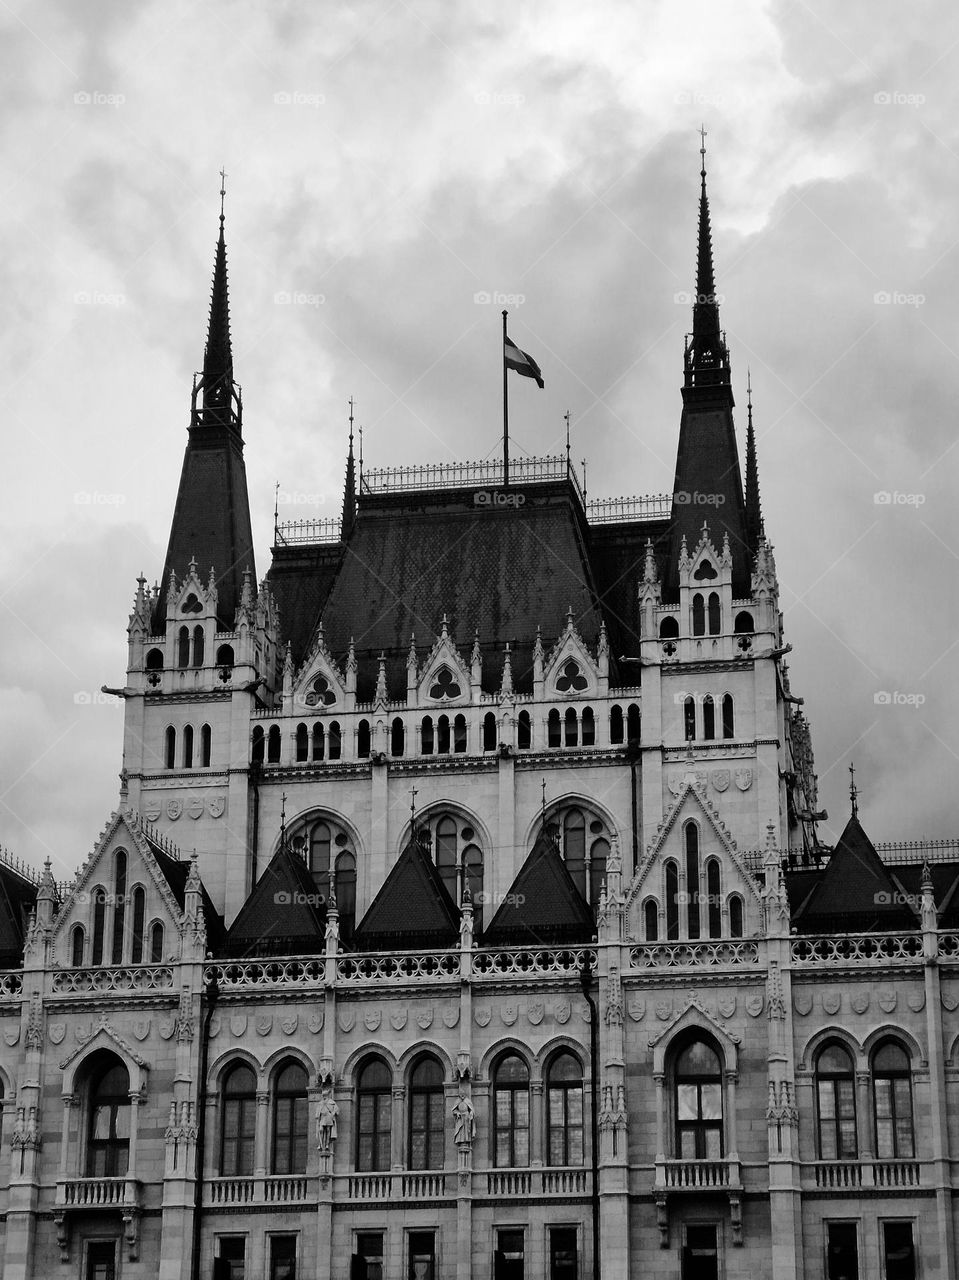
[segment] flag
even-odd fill
[[[540,368],[530,356],[518,348],[509,338],[505,336],[504,356],[506,367],[515,371],[524,376],[535,379],[540,390],[545,387]]]

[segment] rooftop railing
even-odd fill
[[[291,521],[275,525],[275,546],[334,544],[341,542],[342,522],[337,517],[320,519]]]
[[[477,461],[466,461],[405,467],[364,470],[360,483],[361,493],[369,495],[460,488],[479,488],[504,484],[502,460],[497,459]],[[509,486],[570,480],[582,502],[584,497],[579,481],[568,459],[563,455],[516,458],[509,459]]]
[[[587,520],[592,524],[624,523],[667,519],[671,512],[672,496],[668,494],[649,495],[591,500],[586,503]]]

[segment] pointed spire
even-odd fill
[[[356,514],[356,486],[353,444],[354,440],[353,426],[354,422],[354,402],[351,395],[349,402],[349,441],[341,529],[341,541],[346,542],[352,529]]]
[[[751,390],[751,375],[747,368],[747,425],[745,477],[746,529],[751,551],[754,555],[763,532],[755,436],[753,423]]]
[[[855,783],[855,766],[851,762],[849,766],[850,780],[850,790],[851,812],[852,817],[858,819],[858,790]]]
[[[384,652],[381,652],[378,659],[378,670],[376,686],[375,690],[374,703],[379,706],[385,706],[387,702],[388,698],[386,674],[386,656]]]
[[[224,224],[225,172],[221,170],[221,199],[220,226],[215,259],[207,339],[204,357],[202,384],[203,390],[203,421],[207,422],[208,416],[220,422],[232,420],[233,371]]]
[[[701,184],[698,239],[696,293],[693,309],[693,331],[691,341],[687,342],[685,380],[687,386],[729,384],[728,355],[720,328],[718,298],[716,293],[712,254],[709,206],[706,188],[705,143],[706,130],[701,128]]]
[[[504,663],[503,663],[501,687],[501,696],[506,697],[511,696],[513,692],[513,687],[511,667],[511,660],[510,645],[508,642],[505,647]]]

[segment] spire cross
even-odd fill
[[[542,796],[541,805],[543,818],[545,821],[546,801],[546,781],[544,776],[541,781],[541,790]]]
[[[704,125],[701,125],[700,134],[701,132],[701,145],[700,152],[702,160],[701,176],[704,181],[706,176],[705,159],[706,154],[705,139],[707,132],[704,127]]]
[[[851,762],[849,766],[850,780],[850,798],[851,802],[852,816],[858,818],[858,792],[855,782],[855,766]]]
[[[286,844],[286,823],[285,806],[287,797],[285,791],[281,795],[281,844],[284,848]]]
[[[353,412],[354,408],[354,401],[352,395],[349,400],[349,406],[350,412],[349,417],[350,431],[349,436],[351,444],[353,439],[353,430],[354,416]]]
[[[418,792],[414,785],[410,790],[411,798],[411,835],[415,835],[415,799]]]
[[[567,408],[564,418],[566,426],[566,445],[567,467],[569,470],[570,462],[570,452],[571,448],[570,439],[570,412]]]
[[[224,220],[225,180],[228,175],[222,167],[220,171],[221,183],[221,187],[220,191],[221,199],[221,211],[220,216],[221,224]]]

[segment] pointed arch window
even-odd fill
[[[679,627],[678,620],[673,616],[669,615],[662,618],[659,629],[659,635],[661,639],[675,639],[679,637]]]
[[[335,889],[339,921],[339,934],[344,943],[352,942],[355,925],[356,901],[356,857],[351,851],[345,851],[337,857],[335,867]]]
[[[357,730],[357,754],[358,758],[369,758],[371,750],[371,729],[369,720],[364,719],[359,722]]]
[[[163,924],[158,921],[151,926],[150,937],[150,962],[155,964],[162,962],[163,958],[164,936],[164,931]]]
[[[602,837],[593,841],[590,847],[589,868],[589,901],[595,909],[599,903],[603,886],[606,878],[608,858],[610,851],[609,841]]]
[[[578,809],[569,809],[563,817],[563,851],[568,871],[583,897],[588,900],[586,869],[586,825],[583,813]]]
[[[112,1055],[107,1055],[100,1062],[90,1081],[90,1098],[86,1160],[86,1177],[113,1178],[124,1177],[128,1170],[131,1104],[129,1075],[125,1066]]]
[[[658,938],[658,903],[653,899],[647,899],[643,907],[644,930],[644,937],[647,942],[656,942]]]
[[[73,967],[79,967],[83,965],[84,961],[85,933],[82,924],[76,923],[71,930],[71,963]]]
[[[201,728],[201,767],[207,768],[211,766],[212,746],[212,732],[210,724],[204,724]]]
[[[444,714],[439,716],[437,723],[436,748],[437,754],[449,754],[451,743],[450,724],[449,717]]]
[[[183,730],[183,767],[188,769],[193,767],[194,745],[194,731],[192,725],[186,725]]]
[[[389,1070],[381,1058],[372,1058],[367,1060],[360,1070],[357,1083],[356,1168],[358,1172],[372,1172],[388,1170],[390,1166],[390,1149],[392,1102],[391,1088],[392,1082]]]
[[[434,839],[434,861],[441,878],[454,903],[458,902],[457,887],[457,823],[451,816],[444,816],[436,823]]]
[[[708,599],[708,626],[710,635],[719,635],[721,632],[721,605],[720,598],[717,592],[710,592]]]
[[[93,890],[93,919],[91,964],[100,966],[103,962],[106,915],[106,892],[102,885]]]
[[[332,832],[328,823],[321,821],[315,824],[310,832],[309,855],[309,868],[318,891],[326,899],[329,894],[332,842]]]
[[[700,863],[699,846],[699,831],[694,821],[687,821],[684,828],[686,887],[686,917],[687,937],[692,940],[699,939],[701,932],[699,872]]]
[[[610,715],[610,742],[614,745],[618,745],[623,743],[625,734],[624,729],[624,721],[623,710],[621,706],[617,704],[611,708]]]
[[[695,700],[689,695],[684,701],[684,739],[687,741],[694,740],[696,735],[696,725]]]
[[[672,859],[668,859],[664,865],[665,898],[666,908],[666,940],[678,940],[679,934],[679,880],[677,863]]]
[[[301,1174],[306,1171],[307,1159],[308,1122],[307,1073],[298,1062],[288,1062],[276,1077],[273,1099],[273,1129],[272,1174]]]
[[[410,1076],[408,1160],[410,1170],[442,1169],[444,1162],[445,1128],[443,1073],[438,1061],[429,1055],[418,1060]]]
[[[493,1154],[495,1167],[527,1167],[530,1159],[529,1144],[530,1117],[529,1106],[529,1069],[517,1053],[508,1053],[500,1059],[493,1074]]]
[[[177,664],[179,668],[185,668],[189,666],[190,654],[190,632],[188,627],[184,625],[179,628],[178,636],[177,655]]]
[[[152,648],[146,653],[145,666],[146,671],[161,671],[164,667],[164,658],[162,650],[158,648]]]
[[[143,960],[145,912],[145,889],[139,885],[132,890],[132,924],[131,963],[140,964]]]
[[[172,726],[167,726],[165,733],[165,767],[168,769],[174,769],[176,764],[176,729]]]
[[[730,935],[735,938],[743,937],[744,929],[744,906],[742,897],[737,894],[732,894],[729,900],[729,919]]]
[[[595,745],[595,726],[594,713],[591,707],[587,707],[583,710],[581,719],[582,741],[583,746],[591,746]]]
[[[473,910],[474,936],[478,936],[482,933],[483,923],[483,904],[484,865],[482,851],[476,844],[467,845],[463,853],[462,862],[464,883],[469,889],[472,901]]]
[[[692,632],[693,636],[703,636],[705,633],[705,603],[702,594],[697,592],[693,597],[692,604]]]
[[[300,763],[308,761],[309,755],[309,732],[305,723],[301,723],[297,725],[295,736],[295,753],[296,761]]]
[[[817,1057],[815,1069],[816,1081],[819,1158],[824,1160],[857,1159],[858,1151],[853,1063],[850,1053],[840,1043],[832,1042],[823,1047]]]
[[[876,1154],[879,1159],[914,1159],[915,1149],[910,1065],[908,1056],[902,1046],[894,1041],[885,1041],[875,1051],[872,1057],[873,1097],[876,1140]]]
[[[716,737],[716,725],[715,706],[714,701],[711,695],[706,695],[703,700],[702,708],[703,712],[703,738],[710,741]]]
[[[224,1078],[221,1091],[221,1129],[220,1176],[251,1176],[254,1170],[256,1099],[256,1081],[253,1071],[245,1064],[239,1063],[229,1069]]]
[[[267,763],[279,763],[281,758],[281,746],[282,740],[280,726],[274,725],[269,728],[267,739]]]
[[[716,858],[709,858],[706,864],[707,920],[707,929],[709,938],[717,938],[721,936],[722,928],[722,917],[721,870],[719,862]]]
[[[194,667],[202,667],[204,663],[205,645],[204,628],[199,624],[194,627],[193,634],[193,652],[192,662]]]
[[[627,742],[638,745],[641,737],[641,720],[640,709],[637,704],[631,703],[627,710]]]
[[[722,704],[722,735],[724,739],[732,739],[734,736],[734,705],[732,695],[728,694],[723,695]]]
[[[432,717],[426,715],[421,722],[421,753],[426,756],[434,753],[434,730]]]
[[[263,726],[255,726],[252,733],[251,759],[252,763],[263,763],[265,752],[265,736]]]
[[[124,931],[126,899],[127,869],[127,855],[125,850],[117,849],[114,859],[114,899],[111,961],[112,965],[120,965],[123,961]]]
[[[722,1077],[720,1059],[712,1047],[703,1040],[694,1040],[679,1053],[675,1065],[676,1148],[679,1159],[721,1159],[723,1155]]]
[[[548,1165],[579,1166],[584,1163],[584,1105],[583,1072],[580,1062],[572,1053],[562,1052],[549,1063],[546,1079],[547,1105],[547,1161]]]
[[[564,743],[566,747],[578,745],[578,725],[577,714],[574,709],[570,708],[566,710],[564,720]]]
[[[561,718],[558,709],[554,708],[549,711],[547,723],[548,746],[551,748],[556,747],[560,747],[562,743],[561,732]]]
[[[341,729],[338,721],[331,721],[328,733],[328,757],[331,761],[340,759],[342,746]]]
[[[403,757],[405,748],[405,727],[404,722],[401,717],[395,717],[392,722],[391,728],[390,753],[393,757]]]
[[[519,750],[527,750],[531,748],[532,738],[532,726],[530,713],[524,710],[519,713],[517,727],[517,746]]]
[[[498,733],[496,716],[492,711],[485,714],[483,722],[483,752],[491,752],[496,750],[498,745]]]
[[[322,722],[314,722],[311,734],[311,757],[314,762],[323,760],[325,753],[325,731]]]
[[[467,723],[464,714],[457,714],[454,719],[453,724],[453,749],[454,753],[465,753],[467,749]]]

